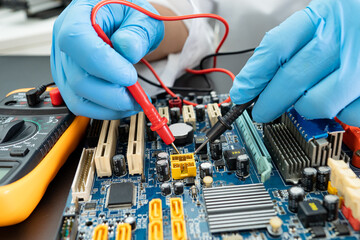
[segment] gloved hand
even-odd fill
[[[355,126],[360,126],[360,33],[360,21],[358,15],[360,11],[360,0],[313,0],[307,8],[294,14],[281,24],[267,33],[253,55],[235,79],[230,95],[233,102],[239,104],[247,102],[262,92],[253,109],[252,115],[255,121],[262,122],[268,122],[278,117],[294,104],[295,108],[300,114],[309,119],[322,118],[332,118],[336,116],[344,123]]]
[[[116,4],[106,5],[99,10],[96,18],[97,22],[112,41],[115,50],[98,37],[90,22],[90,16],[92,9],[99,0],[74,0],[62,13],[56,21],[54,26],[51,59],[51,67],[53,78],[70,110],[75,114],[98,119],[119,119],[133,114],[142,110],[125,87],[132,85],[137,81],[137,73],[133,65],[139,61],[143,56],[157,47],[164,36],[164,27],[162,22],[153,19],[131,8]],[[152,12],[157,12],[146,0],[128,0]]]

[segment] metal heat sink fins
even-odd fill
[[[342,152],[342,142],[344,130],[339,123],[332,119],[320,119],[308,120],[303,117],[292,108],[287,111],[287,113],[283,114],[281,120],[288,128],[307,155],[311,160],[311,166],[315,167],[319,166],[323,166],[327,164],[327,159],[330,157],[334,159],[343,159]]]
[[[208,219],[209,228],[211,233],[231,232],[238,231],[266,228],[269,222],[270,218],[276,216],[274,205],[269,194],[262,183],[257,184],[239,185],[224,186],[209,188],[204,188],[203,193]]]
[[[264,141],[272,157],[275,164],[286,182],[297,184],[301,177],[301,173],[303,168],[311,166],[310,160],[287,128],[283,123],[279,123],[281,124],[265,125],[264,130]]]

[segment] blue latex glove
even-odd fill
[[[56,21],[54,26],[51,59],[51,67],[53,78],[70,110],[75,114],[98,119],[119,119],[134,114],[141,109],[125,87],[132,85],[137,81],[137,73],[133,65],[149,52],[158,46],[164,35],[164,27],[162,22],[153,19],[133,9],[117,4],[106,5],[99,10],[96,18],[97,22],[110,38],[116,51],[103,41],[94,30],[90,21],[91,10],[99,0],[74,0],[62,13]],[[146,9],[156,13],[155,9],[145,0],[130,0],[134,3]]]
[[[300,114],[309,119],[322,118],[332,118],[336,116],[344,123],[360,127],[360,20],[358,15],[360,11],[360,0],[313,0],[307,8],[294,14],[281,24],[267,33],[253,55],[235,79],[230,95],[233,102],[237,104],[248,102],[261,92],[259,98],[254,106],[252,114],[255,121],[262,122],[268,122],[278,117],[294,104],[295,108]]]

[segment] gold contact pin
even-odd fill
[[[178,154],[180,154],[179,150],[177,148],[174,143],[171,143],[172,146],[177,153]]]

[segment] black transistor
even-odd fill
[[[326,236],[326,234],[324,228],[322,227],[316,226],[318,227],[315,227],[311,228],[312,238],[325,238]]]
[[[335,224],[335,229],[336,235],[341,236],[345,236],[350,235],[350,231],[348,226],[344,224]]]
[[[320,202],[321,201],[313,200],[311,200],[307,201],[299,202],[298,217],[302,223],[305,228],[319,226],[324,226],[327,216],[327,212]]]

